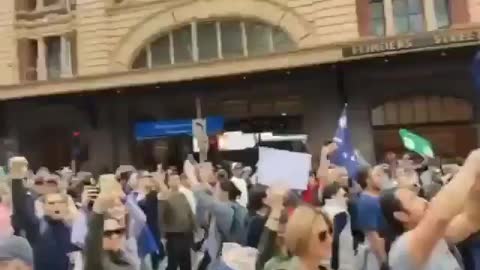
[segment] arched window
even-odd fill
[[[373,126],[400,125],[433,123],[464,122],[473,120],[473,111],[471,103],[463,99],[452,97],[430,96],[416,96],[414,97],[387,102],[375,108],[371,112],[371,120]]]
[[[291,50],[296,46],[288,34],[278,27],[266,24],[262,22],[246,20],[221,20],[217,21],[205,21],[193,22],[180,28],[175,29],[162,35],[145,46],[140,52],[133,62],[132,69],[151,68],[168,65],[207,61],[221,59],[229,59],[243,57],[256,56],[279,52],[283,52]]]

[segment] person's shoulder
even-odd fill
[[[361,206],[362,207],[379,207],[380,205],[379,197],[375,196],[365,193],[361,193],[359,196],[357,202],[356,200],[357,205]]]
[[[285,257],[281,256],[279,257],[274,257],[269,260],[265,265],[263,269],[266,270],[295,270],[299,269],[299,262],[297,257]]]
[[[408,247],[409,247],[409,238],[412,236],[407,232],[397,238],[392,245],[388,255],[390,268],[392,270],[401,270],[399,269],[405,270],[416,269],[413,265],[413,259]]]

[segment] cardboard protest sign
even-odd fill
[[[258,169],[257,173],[258,177],[258,183],[269,186],[280,185],[290,189],[303,190],[307,188],[311,166],[311,160],[312,156],[310,154],[287,151],[264,147],[259,147],[259,160],[257,164]]]

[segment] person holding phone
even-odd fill
[[[68,205],[68,196],[60,193],[48,193],[40,198],[43,208],[44,215],[41,218],[36,215],[34,209],[26,207],[27,190],[25,189],[23,181],[26,176],[28,168],[28,161],[23,157],[16,157],[9,160],[10,170],[10,176],[12,180],[12,194],[13,216],[20,226],[20,230],[23,231],[26,237],[33,249],[34,257],[34,270],[67,270],[71,267],[69,255],[79,249],[70,242],[71,231],[69,220],[70,215]]]
[[[117,217],[109,214],[109,209],[115,208],[123,200],[124,195],[120,193],[103,191],[96,198],[92,207],[92,213],[88,227],[88,232],[85,243],[85,261],[84,270],[132,270],[136,269],[135,264],[126,253],[124,249],[126,245],[127,237],[127,230],[124,222]]]

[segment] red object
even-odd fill
[[[79,131],[75,131],[74,133],[73,131],[73,136],[75,137],[79,137],[80,136],[80,132]]]
[[[317,197],[317,190],[322,190],[323,188],[323,182],[321,179],[317,179],[316,183],[314,184],[309,183],[306,190],[302,192],[302,200],[307,203],[311,204],[315,204],[317,200],[316,195]]]

